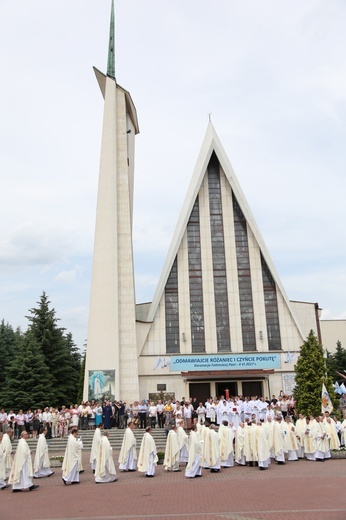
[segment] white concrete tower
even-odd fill
[[[108,395],[131,402],[139,397],[135,309],[135,292],[132,241],[133,189],[134,169],[134,147],[135,135],[139,132],[136,109],[129,93],[117,84],[115,77],[114,38],[114,0],[112,0],[107,76],[94,68],[95,73],[104,99],[104,109],[95,234],[88,330],[84,390],[84,399],[101,399]]]

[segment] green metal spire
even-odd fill
[[[108,54],[107,75],[110,77],[115,79],[115,37],[114,32],[115,34],[114,26],[115,28],[114,19],[114,0],[112,0],[110,26],[109,45]]]

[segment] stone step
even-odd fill
[[[107,431],[109,431],[110,437],[109,437],[111,445],[114,450],[120,450],[124,434],[124,430],[120,429],[112,429]],[[65,438],[56,438],[47,440],[49,447],[49,451],[60,452],[64,452],[66,447],[67,437]],[[153,429],[152,434],[156,444],[157,449],[160,451],[164,450],[166,442],[165,429]],[[83,449],[87,450],[91,449],[94,431],[90,430],[79,430],[79,436],[83,442]],[[139,449],[142,438],[144,434],[144,430],[133,430],[135,436],[137,440],[137,446]],[[37,442],[37,439],[28,439],[28,444],[31,450],[35,451]],[[18,442],[16,439],[12,441],[13,450],[15,451]]]

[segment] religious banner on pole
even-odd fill
[[[329,412],[330,414],[333,409],[333,407],[329,394],[323,382],[322,389],[322,397],[321,401],[322,405],[322,413]]]

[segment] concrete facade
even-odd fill
[[[84,399],[101,397],[106,394],[113,398],[122,394],[132,400],[138,397],[138,377],[135,296],[132,238],[133,193],[135,136],[139,131],[136,110],[129,93],[117,84],[116,79],[94,69],[104,100],[104,109],[96,221],[88,331],[84,394]]]

